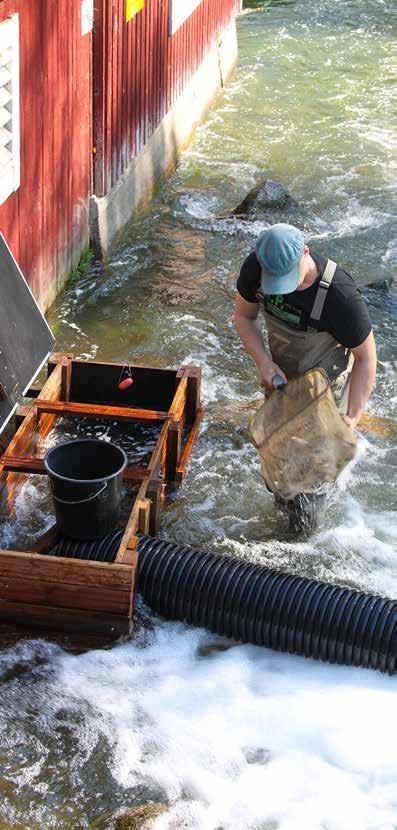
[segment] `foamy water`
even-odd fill
[[[92,816],[135,799],[137,793],[169,805],[168,813],[156,821],[156,829],[271,828],[313,830],[329,827],[340,830],[393,829],[397,820],[397,762],[396,757],[395,680],[362,670],[326,666],[248,646],[243,646],[179,624],[154,621],[155,628],[133,643],[74,657],[39,641],[21,646],[11,654],[3,653],[0,664],[2,710],[0,716],[2,743],[9,746],[4,759],[7,784],[14,789],[14,806],[10,810],[7,792],[0,811],[19,826],[18,796],[29,803],[29,827],[91,826],[84,814],[88,806]],[[19,670],[26,691],[21,701],[16,680],[3,679]],[[21,766],[21,741],[29,731],[29,753]],[[55,736],[69,754],[64,758],[53,744]]]

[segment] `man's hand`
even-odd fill
[[[260,384],[269,390],[273,390],[272,381],[273,377],[278,374],[287,382],[287,378],[280,368],[271,359],[266,353],[261,332],[259,328],[257,319],[260,307],[258,303],[249,303],[237,293],[236,300],[234,318],[237,330],[241,340],[246,350],[254,360],[259,370],[259,378]]]
[[[264,387],[268,390],[272,390],[274,389],[272,381],[275,376],[280,375],[287,384],[287,379],[284,373],[277,364],[274,363],[270,358],[266,357],[266,359],[262,361],[259,367],[259,379],[260,385]]]
[[[350,428],[354,429],[359,422],[367,401],[372,391],[374,385],[376,373],[376,349],[374,337],[371,331],[367,338],[360,346],[353,349],[354,361],[351,377],[350,384],[347,415],[342,416],[344,421]]]

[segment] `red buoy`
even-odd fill
[[[133,379],[129,376],[126,377],[126,378],[118,383],[118,388],[120,391],[124,391],[133,385]]]

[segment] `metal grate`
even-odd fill
[[[20,182],[19,117],[19,16],[15,14],[0,24],[0,205],[19,187]]]

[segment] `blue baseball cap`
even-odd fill
[[[287,294],[293,292],[297,287],[300,277],[300,261],[304,251],[304,237],[300,230],[291,225],[284,223],[277,223],[261,233],[256,243],[255,250],[257,258],[261,266],[261,286],[264,294]]]

